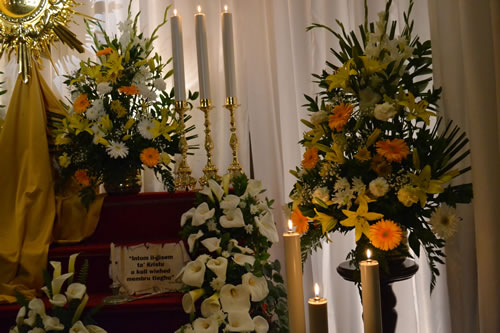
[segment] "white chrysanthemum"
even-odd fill
[[[255,325],[248,311],[237,311],[233,312],[228,312],[228,325],[226,326],[230,332],[247,332],[254,331]]]
[[[383,121],[387,121],[392,118],[397,114],[397,111],[393,105],[393,104],[385,102],[385,103],[376,105],[374,111],[374,117],[379,120]]]
[[[183,273],[182,282],[189,286],[197,287],[201,287],[203,283],[204,279],[204,275],[206,270],[205,264],[197,260],[195,260],[188,263],[185,267]]]
[[[97,99],[92,102],[92,106],[90,108],[89,107],[85,113],[87,118],[90,120],[94,121],[101,117],[101,116],[105,115],[105,111],[104,109],[103,102],[101,99]]]
[[[139,132],[144,138],[149,140],[153,139],[153,135],[151,131],[154,127],[154,125],[152,121],[148,119],[144,119],[139,122],[138,127]]]
[[[253,225],[249,224],[250,225],[245,225],[245,227],[244,227],[247,234],[251,234],[253,231]]]
[[[334,190],[337,191],[341,191],[350,190],[350,185],[348,180],[344,177],[337,180],[334,185]]]
[[[312,124],[317,125],[318,125],[328,120],[328,113],[324,111],[319,111],[311,114],[311,118],[310,119]]]
[[[243,214],[240,208],[238,208],[225,212],[225,215],[221,216],[219,220],[220,225],[225,228],[235,228],[244,227],[245,225],[244,221]]]
[[[247,286],[241,284],[236,286],[230,284],[226,284],[221,288],[220,295],[220,301],[224,312],[241,311],[245,311],[248,313],[250,309],[250,292]]]
[[[316,188],[312,194],[313,199],[313,203],[315,203],[315,199],[317,198],[326,203],[326,202],[330,200],[330,196],[329,191],[327,187],[318,187],[320,188]]]
[[[115,158],[115,159],[119,158],[123,158],[127,157],[129,151],[127,146],[122,142],[118,142],[111,140],[109,141],[110,145],[106,147],[106,151],[111,158]]]
[[[112,88],[108,82],[102,82],[97,84],[97,90],[98,94],[102,96],[103,95],[111,92],[113,88]]]
[[[432,214],[429,222],[431,225],[433,232],[437,234],[441,238],[445,240],[449,239],[454,235],[456,231],[459,218],[456,214],[456,210],[453,208],[445,204],[443,204],[435,210]]]
[[[215,221],[211,219],[207,223],[207,227],[209,231],[215,231],[217,232],[218,230],[217,225]]]
[[[389,190],[389,186],[386,180],[382,177],[378,177],[370,182],[369,187],[370,193],[371,193],[376,197],[381,197],[385,195],[388,191]]]
[[[363,181],[358,177],[354,177],[353,180],[352,185],[352,189],[354,192],[361,193],[365,191],[366,187]]]
[[[261,316],[257,316],[253,318],[253,321],[255,325],[255,332],[258,333],[267,333],[269,329],[269,324],[267,320]]]
[[[213,289],[217,291],[221,290],[221,289],[225,284],[225,280],[223,280],[220,278],[214,278],[210,283],[210,285]]]
[[[164,91],[166,88],[166,84],[164,80],[160,78],[159,79],[155,79],[153,83],[153,86],[157,89],[161,91]]]
[[[251,296],[252,302],[259,302],[263,300],[269,293],[269,291],[266,279],[263,277],[258,277],[249,272],[242,276],[242,284],[248,286]]]
[[[336,192],[336,193],[332,199],[333,203],[338,205],[339,208],[345,206],[347,206],[354,197],[353,191],[349,189],[350,190],[344,190]]]

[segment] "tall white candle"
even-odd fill
[[[285,249],[285,255],[286,259],[285,263],[286,269],[288,296],[289,322],[289,333],[303,333],[306,331],[305,326],[304,296],[303,291],[302,266],[301,260],[300,237],[299,233],[292,231],[292,225],[290,220],[289,223],[289,231],[283,234]]]
[[[171,17],[172,50],[173,56],[174,82],[175,101],[181,101],[186,100],[185,85],[184,61],[183,52],[182,24],[182,17],[177,15],[177,11],[178,10],[174,9],[174,16]]]
[[[225,77],[226,97],[236,97],[236,90],[235,67],[234,47],[233,40],[232,13],[228,12],[226,5],[225,10],[222,14],[222,24],[223,46]]]
[[[367,333],[382,333],[382,324],[381,301],[380,290],[379,267],[378,261],[370,259],[371,251],[367,249],[367,258],[369,259],[360,262],[362,293],[364,332]]]
[[[210,89],[209,68],[206,27],[205,18],[205,14],[200,12],[202,7],[198,6],[198,12],[195,16],[196,43],[197,47],[198,71],[199,83],[200,95],[200,99],[210,99],[211,93]]]

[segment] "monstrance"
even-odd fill
[[[75,12],[74,7],[78,4],[73,0],[0,0],[0,58],[6,53],[9,58],[14,50],[16,54],[19,72],[23,77],[25,84],[29,79],[32,60],[39,62],[42,55],[50,59],[53,64],[50,54],[50,45],[59,40],[81,53],[84,51],[82,42],[79,41],[76,36],[67,26],[73,14],[85,15]]]

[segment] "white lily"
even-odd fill
[[[196,259],[196,261],[198,261],[204,264],[206,264],[207,260],[211,258],[210,256],[206,254],[201,254],[203,255],[199,255]]]
[[[50,261],[50,263],[53,268],[53,273],[52,278],[54,279],[60,276],[61,274],[61,270],[62,270],[61,266],[61,262],[54,261]]]
[[[69,331],[69,333],[90,333],[87,329],[83,324],[81,321],[76,321],[78,322],[75,322]]]
[[[59,331],[64,330],[64,325],[60,322],[59,318],[55,317],[46,316],[43,320],[44,329],[47,331]]]
[[[211,218],[214,216],[215,210],[214,208],[210,209],[209,208],[208,204],[206,202],[202,202],[196,209],[192,220],[192,225],[195,226],[199,226],[205,223],[207,219]]]
[[[263,300],[269,293],[268,285],[266,279],[263,277],[258,277],[249,272],[242,276],[242,284],[248,286],[250,293],[252,302],[259,302]]]
[[[244,199],[245,198],[248,196],[254,197],[261,193],[262,189],[262,184],[260,180],[250,179],[248,182],[248,184],[244,194],[240,197]]]
[[[205,294],[205,290],[203,288],[199,288],[199,289],[192,290],[184,295],[182,301],[182,305],[185,312],[189,314],[190,313],[194,313],[195,311],[195,303],[199,298]]]
[[[24,319],[26,315],[26,307],[24,306],[19,309],[19,310],[16,317],[16,322],[17,326],[22,326],[24,322]]]
[[[66,294],[68,301],[70,301],[74,299],[76,299],[80,300],[85,295],[86,291],[86,287],[84,284],[78,283],[73,283],[69,285],[67,289]]]
[[[213,202],[214,202],[214,198],[212,192],[208,186],[206,186],[200,191],[199,192],[200,194],[204,194],[205,195]]]
[[[221,306],[219,302],[219,297],[217,293],[214,293],[213,295],[203,301],[201,305],[201,312],[203,316],[203,317],[208,318],[213,314],[218,312],[221,308]]]
[[[239,197],[235,195],[232,194],[225,196],[224,200],[220,203],[221,210],[222,209],[226,211],[227,210],[232,210],[238,207],[238,206],[240,202],[240,197]]]
[[[75,269],[75,265],[77,257],[78,257],[79,253],[75,253],[71,255],[70,256],[68,264],[68,273],[74,273]]]
[[[195,333],[217,333],[219,330],[219,326],[217,322],[212,318],[197,318],[193,323],[193,328]]]
[[[232,240],[229,240],[229,248],[236,248],[242,252],[240,253],[247,254],[254,254],[254,251],[251,249],[245,246],[246,247],[242,247],[238,245],[238,241],[234,239],[230,239]]]
[[[62,294],[57,294],[51,299],[49,299],[49,302],[53,305],[59,307],[63,307],[65,306],[67,302],[67,297]]]
[[[214,252],[222,248],[220,247],[221,239],[216,237],[209,237],[211,238],[207,238],[201,241],[202,245],[203,245],[207,248],[209,252]]]
[[[238,264],[238,265],[243,266],[246,264],[251,264],[249,265],[253,266],[255,261],[255,257],[249,255],[245,255],[240,253],[233,253],[233,261]]]
[[[193,328],[191,324],[186,324],[182,326],[177,330],[173,333],[182,333],[180,332],[187,333],[194,333],[194,332]]]
[[[100,327],[95,325],[88,325],[86,327],[89,332],[90,333],[107,333],[107,331]]]
[[[209,260],[206,265],[209,269],[215,273],[218,278],[224,281],[226,280],[226,274],[228,262],[226,258],[220,256],[219,258]]]
[[[9,330],[9,333],[19,333],[19,330],[17,326],[15,326]]]
[[[65,273],[67,274],[63,274],[52,280],[51,284],[52,288],[52,295],[56,295],[60,293],[62,286],[67,279],[71,277],[75,273]],[[48,293],[48,289],[47,287],[43,287],[42,289],[49,297]]]
[[[27,332],[28,333],[45,333],[47,332],[43,329],[38,327],[36,327],[32,329]]]
[[[46,315],[45,310],[45,306],[43,301],[42,300],[38,298],[35,298],[31,300],[28,305],[28,308],[33,311],[34,314],[37,314],[40,315],[43,319]]]
[[[236,209],[225,211],[225,215],[221,216],[219,220],[219,222],[223,228],[231,228],[244,227],[245,225],[244,221],[243,214],[240,208],[236,208]]]
[[[208,181],[208,185],[211,190],[215,195],[217,198],[219,202],[221,202],[224,192],[223,188],[214,180],[213,179],[209,179]]]
[[[205,264],[197,260],[189,262],[186,266],[183,273],[182,282],[189,286],[197,287],[201,287],[203,283],[204,279],[205,270],[206,270]]]
[[[190,234],[188,237],[188,241],[187,239],[188,245],[188,249],[191,254],[194,248],[195,241],[203,236],[204,234],[201,230],[197,230],[199,231],[195,234]]]
[[[220,295],[220,301],[224,312],[239,311],[249,311],[250,307],[250,292],[247,286],[241,284],[237,286],[230,284],[226,284],[221,288]]]
[[[269,212],[259,217],[255,217],[255,222],[258,228],[260,233],[264,236],[270,241],[276,244],[279,240],[278,232],[277,231],[273,216],[270,212]]]
[[[181,219],[181,224],[180,222],[181,227],[183,227],[187,221],[189,219],[193,217],[196,210],[193,206],[192,208],[187,211],[186,212],[182,214]]]
[[[253,321],[255,325],[255,332],[258,333],[267,333],[269,329],[269,324],[267,320],[261,316],[257,316],[253,318]]]
[[[30,310],[28,312],[28,318],[24,319],[24,324],[30,326],[28,327],[32,327],[34,326],[36,321],[37,315],[34,311]]]
[[[255,324],[250,316],[248,311],[234,311],[228,313],[228,325],[226,326],[230,332],[247,332],[254,331],[255,327]]]

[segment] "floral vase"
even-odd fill
[[[142,183],[141,178],[141,174],[140,170],[133,170],[128,172],[124,173],[122,177],[117,177],[115,176],[111,179],[106,180],[104,183],[104,188],[109,195],[130,194],[136,194],[140,192]]]

